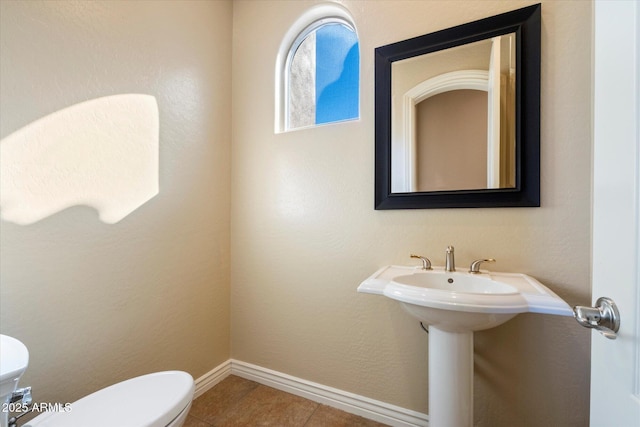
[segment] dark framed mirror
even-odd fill
[[[540,207],[540,56],[541,4],[532,6],[376,48],[375,57],[375,209],[467,208],[476,207]]]

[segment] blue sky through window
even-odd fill
[[[353,119],[359,117],[359,57],[358,40],[354,31],[341,24],[331,24],[320,27],[316,32],[316,82],[315,86],[316,100],[316,124]]]

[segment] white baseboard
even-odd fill
[[[200,396],[220,382],[224,379],[231,374],[231,370],[232,360],[230,359],[215,368],[204,375],[195,380],[195,386],[194,399]]]
[[[230,373],[289,393],[369,419],[396,427],[423,427],[428,426],[428,415],[389,404],[362,396],[298,378],[279,372],[236,360],[230,359]],[[219,366],[216,370],[221,370]]]
[[[389,404],[362,396],[309,381],[255,365],[233,359],[229,359],[209,372],[195,380],[195,386],[194,399],[200,396],[231,374],[283,391],[369,419],[396,427],[428,427],[428,415]]]

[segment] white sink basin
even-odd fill
[[[398,284],[431,289],[474,294],[502,294],[517,293],[517,289],[512,286],[490,280],[488,277],[484,277],[480,275],[469,275],[456,272],[443,275],[442,270],[422,270],[418,273],[415,273],[394,277],[392,281]]]
[[[491,328],[500,325],[520,313],[531,312],[572,316],[573,312],[567,303],[546,287],[532,277],[517,273],[500,273],[483,271],[477,275],[466,272],[445,272],[442,267],[436,267],[432,270],[423,270],[418,267],[388,266],[379,270],[363,282],[358,288],[359,292],[378,294],[399,301],[406,310],[421,321],[445,331],[473,331]]]

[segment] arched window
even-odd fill
[[[305,13],[290,29],[282,42],[276,65],[276,132],[279,132],[322,124],[355,119],[359,118],[359,47],[357,34],[351,18],[346,10],[336,4],[316,6]]]

